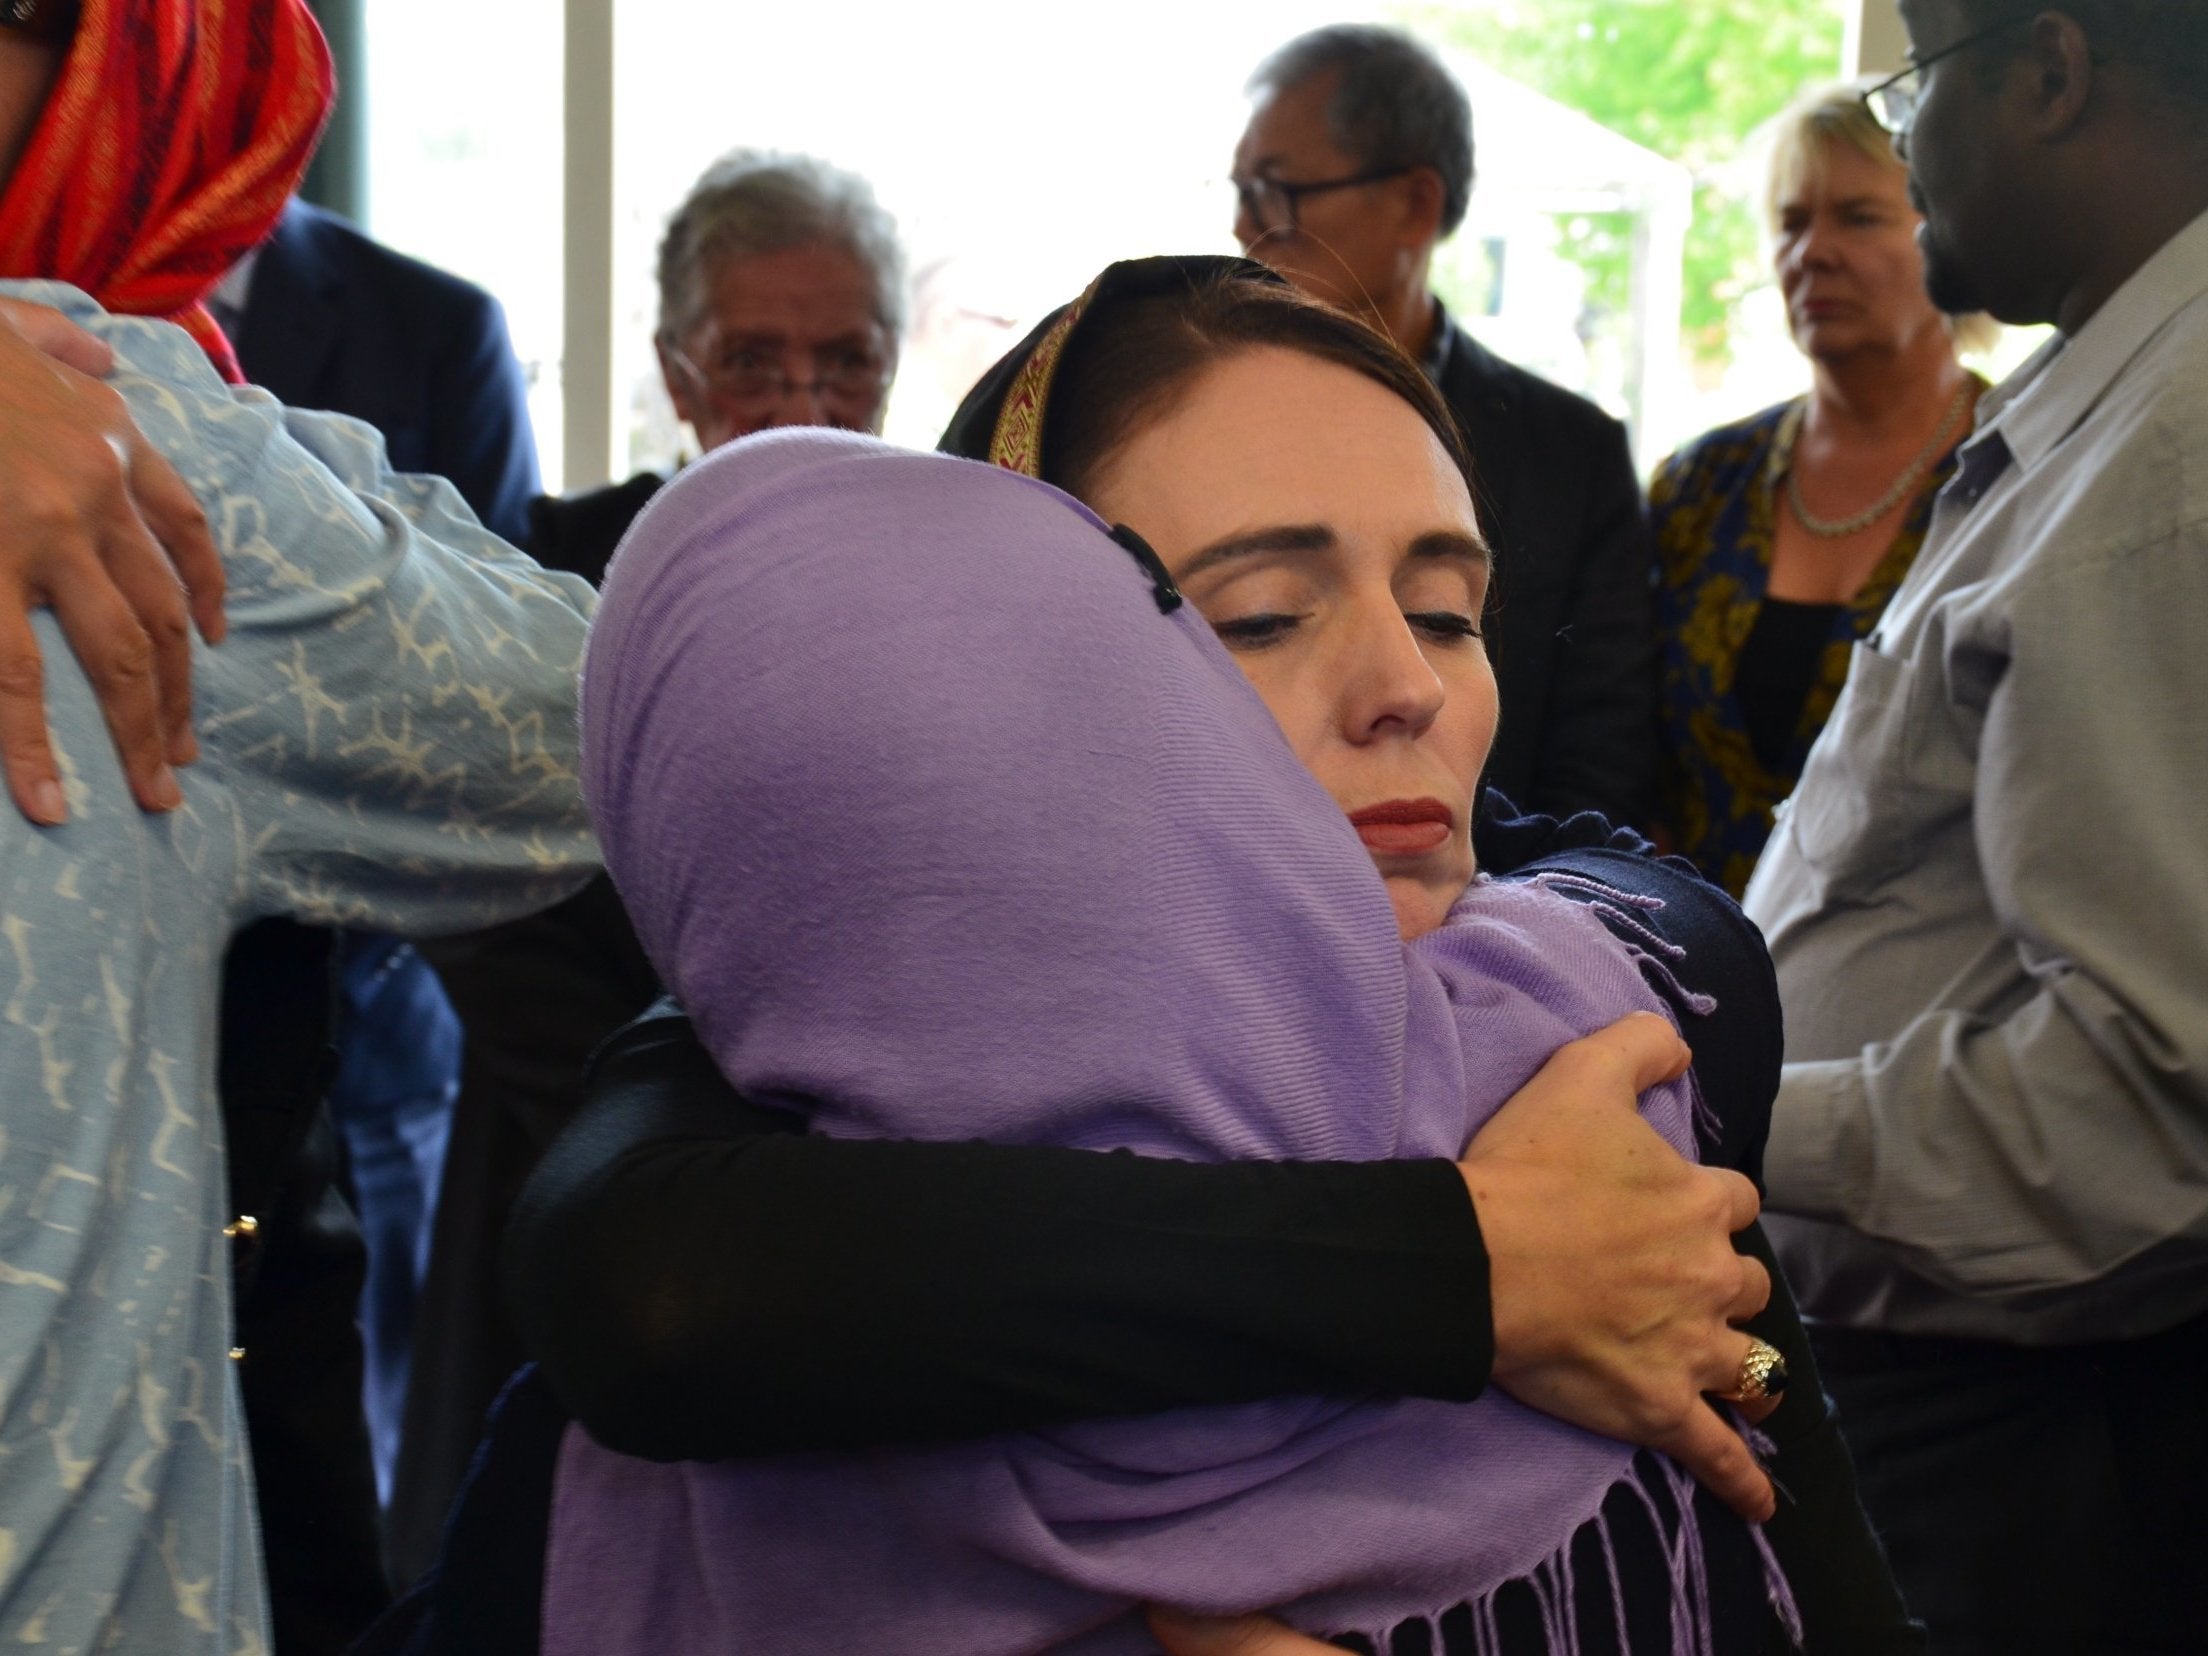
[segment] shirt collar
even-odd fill
[[[207,302],[227,329],[236,318],[241,318],[248,306],[252,281],[260,250],[257,246],[250,250],[232,265],[207,296]]]
[[[2028,472],[2085,419],[2134,358],[2173,316],[2208,290],[2208,213],[2202,214],[2174,236],[2126,280],[2074,336],[2056,335],[1983,400],[1977,425],[1980,436],[1998,427],[2019,470]]]

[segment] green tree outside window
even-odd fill
[[[1682,334],[1687,351],[1707,367],[1723,366],[1733,305],[1767,275],[1753,194],[1743,198],[1723,175],[1749,135],[1808,86],[1836,78],[1844,25],[1833,0],[1489,0],[1477,6],[1411,5],[1398,9],[1396,19],[1429,39],[1454,46],[1647,148],[1686,165],[1696,178],[1695,213],[1686,240]],[[1559,249],[1588,273],[1590,308],[1616,316],[1628,309],[1632,227],[1623,214],[1584,214],[1560,220]],[[1509,134],[1481,132],[1474,110],[1477,140],[1507,144]]]

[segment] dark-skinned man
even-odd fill
[[[2200,1651],[2208,1628],[2208,957],[2208,876],[2199,821],[2208,790],[2208,654],[2208,7],[2195,0],[2080,0],[2043,11],[2001,0],[1901,0],[1914,67],[1869,99],[1899,137],[1922,208],[1927,282],[1939,306],[2057,327],[2057,337],[1985,399],[1916,565],[1865,645],[1746,900],[1771,939],[1788,1016],[1787,1060],[1765,1166],[1774,1237],[1806,1311],[1898,1575],[1940,1652],[2012,1655]]]

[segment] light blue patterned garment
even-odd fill
[[[108,339],[125,366],[113,383],[206,508],[228,570],[230,639],[194,662],[202,761],[182,774],[184,807],[164,818],[134,808],[93,699],[50,617],[37,618],[71,821],[36,830],[0,801],[0,1646],[67,1652],[259,1654],[268,1640],[251,1480],[232,1363],[223,1152],[213,1078],[219,964],[232,931],[264,914],[419,933],[482,926],[557,899],[595,866],[575,777],[575,675],[592,596],[583,581],[541,571],[480,529],[448,484],[391,474],[371,428],[334,416],[289,413],[263,393],[227,388],[181,330],[103,314],[79,293],[49,284],[0,284],[0,292],[58,305]]]

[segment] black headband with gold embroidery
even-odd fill
[[[937,446],[942,452],[988,462],[1034,478],[1043,476],[1049,398],[1070,343],[1079,327],[1124,300],[1148,297],[1210,279],[1233,276],[1276,282],[1282,279],[1263,265],[1234,257],[1206,255],[1125,260],[1107,267],[1080,296],[1044,319],[1021,343],[992,367],[966,396]]]

